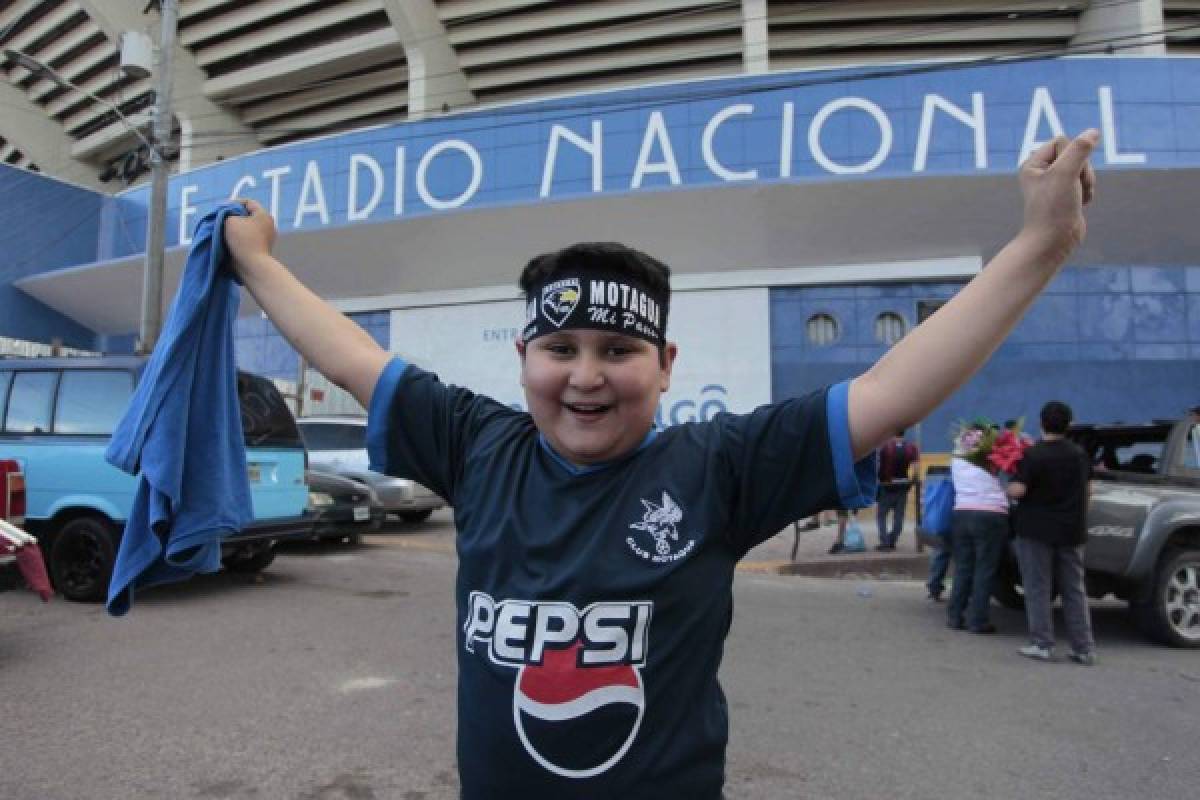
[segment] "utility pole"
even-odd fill
[[[173,52],[175,47],[178,11],[177,0],[159,0],[161,27],[156,60],[156,102],[151,140],[151,192],[147,230],[141,304],[141,320],[137,350],[143,354],[151,352],[162,330],[162,291],[164,267],[165,229],[169,167],[165,157],[165,149],[170,140],[172,129],[171,97],[173,86]]]

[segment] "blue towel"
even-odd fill
[[[134,504],[126,524],[109,588],[107,611],[116,617],[128,612],[136,588],[179,580],[220,569],[220,540],[252,522],[253,514],[239,406],[232,331],[240,296],[221,234],[226,216],[246,214],[239,204],[226,204],[198,221],[180,286],[170,310],[163,333],[146,366],[129,407],[117,427],[105,455],[110,463],[130,474],[141,473]]]

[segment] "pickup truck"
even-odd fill
[[[1200,648],[1200,407],[1178,420],[1135,425],[1073,425],[1068,435],[1086,451],[1094,467],[1086,522],[1088,535],[1085,553],[1086,584],[1089,597],[1098,598],[1111,594],[1127,602],[1139,628],[1152,639],[1177,647]],[[993,593],[1004,606],[1020,608],[1019,572],[1011,556],[1001,566]]]

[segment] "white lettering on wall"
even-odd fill
[[[291,166],[284,166],[262,171],[262,178],[270,180],[271,184],[269,210],[271,216],[278,220],[280,213],[280,179],[291,172]]]
[[[475,148],[463,140],[452,139],[440,142],[432,147],[421,159],[418,164],[416,176],[416,186],[418,194],[427,207],[437,210],[446,210],[460,207],[471,199],[481,185],[483,169],[481,158]],[[448,150],[456,150],[467,156],[472,168],[472,177],[467,187],[457,196],[449,200],[441,200],[433,196],[428,189],[426,181],[427,172],[435,157]]]
[[[631,183],[631,189],[641,188],[645,175],[661,173],[668,175],[671,185],[678,186],[682,182],[674,153],[661,110],[651,113],[646,127]],[[662,154],[662,161],[650,162],[650,153],[656,143]]]
[[[815,161],[825,170],[834,174],[865,174],[873,171],[885,161],[892,147],[893,133],[890,121],[879,105],[860,97],[844,97],[832,101],[824,105],[814,117],[810,125],[808,134],[809,146]],[[831,116],[843,109],[856,109],[866,112],[876,123],[880,130],[880,144],[875,154],[864,163],[855,165],[845,165],[834,162],[825,154],[820,142],[821,129]]]
[[[1146,163],[1147,158],[1145,153],[1119,153],[1113,101],[1112,89],[1108,86],[1100,86],[1098,91],[1101,119],[1101,138],[1104,148],[1105,160],[1107,164],[1142,164]]]
[[[739,171],[730,170],[718,161],[715,155],[713,145],[716,132],[719,126],[729,118],[736,115],[748,115],[754,113],[754,106],[750,104],[736,104],[727,107],[716,113],[707,123],[702,134],[702,156],[710,171],[717,177],[723,180],[732,182],[758,179],[758,169]]]
[[[1051,95],[1046,87],[1038,87],[1034,93],[1018,159],[1018,165],[1024,163],[1032,152],[1042,145],[1046,140],[1039,141],[1037,137],[1041,126],[1041,120],[1045,119],[1051,130],[1051,138],[1065,135]]]
[[[792,173],[793,142],[794,136],[794,104],[789,100],[783,104],[781,126],[780,159],[780,177],[791,177]]]
[[[253,176],[248,175],[244,175],[237,181],[227,198],[231,201],[235,200],[243,196],[247,188],[252,189],[256,187],[256,182]]]
[[[589,155],[592,162],[592,193],[599,193],[603,191],[602,121],[594,119],[591,123],[591,139],[586,139],[564,126],[556,124],[552,127],[543,169],[539,197],[544,198],[549,196],[553,180],[554,168],[557,159],[559,140],[564,139]]]
[[[199,186],[193,184],[182,187],[180,194],[179,229],[179,241],[181,245],[187,245],[191,243],[190,226],[191,217],[195,215],[197,209],[190,204],[190,197],[199,190]]]
[[[935,111],[940,110],[972,129],[974,136],[974,161],[976,169],[987,169],[986,133],[984,107],[984,95],[980,92],[973,92],[972,97],[972,110],[970,114],[936,94],[925,95],[920,123],[913,168],[914,172],[923,172],[926,168]]]
[[[405,173],[405,166],[406,148],[403,146],[397,146],[395,152],[394,204],[394,216],[402,216],[404,209],[405,185],[404,187]]]
[[[384,189],[384,175],[381,167],[375,159],[367,155],[355,153],[351,155],[350,161],[347,206],[347,217],[349,221],[366,220],[378,205],[382,198]],[[359,171],[361,167],[365,167],[371,175],[372,187],[370,197],[366,205],[361,208],[357,206],[359,187]]]
[[[318,166],[316,160],[308,160],[299,199],[293,220],[293,228],[300,228],[305,215],[312,213],[318,214],[322,225],[329,225],[329,215],[322,183]]]

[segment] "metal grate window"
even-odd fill
[[[892,345],[899,341],[907,332],[907,326],[905,320],[897,313],[888,311],[880,313],[876,318],[874,328],[876,340],[888,346]]]
[[[818,346],[827,346],[832,344],[839,338],[839,327],[835,318],[827,313],[816,313],[807,320],[806,331],[808,343]]]
[[[917,300],[917,324],[920,324],[931,316],[947,302],[946,300]]]

